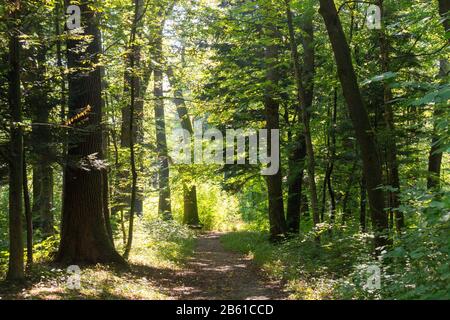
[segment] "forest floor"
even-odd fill
[[[182,299],[193,300],[204,299],[208,300],[221,299],[241,300],[266,299],[288,299],[288,293],[283,290],[283,285],[277,281],[269,280],[255,264],[248,255],[232,252],[225,249],[219,239],[227,234],[212,232],[198,235],[191,252],[183,257],[183,261],[176,265],[158,265],[149,260],[148,256],[141,256],[130,263],[132,271],[123,271],[100,265],[93,267],[82,268],[81,281],[81,290],[72,290],[67,288],[67,277],[63,270],[51,265],[43,264],[36,266],[31,277],[22,285],[14,285],[0,284],[0,299],[128,299],[132,300],[147,299],[168,299],[173,300]]]
[[[169,296],[176,299],[204,299],[209,300],[220,299],[243,300],[257,300],[286,299],[288,295],[283,291],[280,283],[270,280],[256,267],[248,256],[232,252],[225,250],[220,241],[220,237],[224,234],[213,232],[199,236],[194,254],[190,257],[183,268],[171,274],[168,274],[161,278],[159,282],[162,287],[162,291]]]

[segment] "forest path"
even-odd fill
[[[171,271],[172,274],[165,273],[160,275],[158,282],[161,291],[173,299],[204,300],[224,299],[235,300],[256,300],[287,299],[288,294],[283,291],[280,284],[269,280],[263,276],[261,271],[252,263],[251,259],[241,254],[235,253],[225,250],[220,241],[221,233],[214,232],[205,234],[199,236],[194,254],[189,259],[181,270]]]

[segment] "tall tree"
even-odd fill
[[[276,97],[277,91],[276,89],[280,79],[277,63],[279,52],[278,44],[271,43],[265,48],[264,55],[266,70],[266,79],[267,83],[265,88],[264,97],[264,102],[266,121],[266,128],[268,131],[268,152],[272,154],[275,151],[271,149],[272,142],[272,130],[279,130],[279,103]],[[280,168],[277,173],[266,177],[268,191],[270,232],[272,240],[276,240],[283,236],[287,231],[287,227],[284,212],[282,185],[282,174]],[[267,35],[272,43],[275,38],[275,33],[273,24],[267,27]]]
[[[315,225],[320,223],[318,204],[317,189],[315,178],[315,158],[310,127],[310,109],[312,105],[313,93],[314,63],[313,24],[312,26],[313,16],[310,9],[304,15],[304,20],[303,27],[305,34],[303,43],[304,49],[304,66],[303,71],[300,63],[293,23],[292,13],[290,5],[290,0],[285,0],[287,20],[288,24],[292,61],[294,67],[294,71],[298,102],[300,106],[300,110],[303,128],[303,134],[305,139],[307,158],[308,156],[307,167],[311,202],[312,208],[313,220]]]
[[[98,65],[101,48],[101,39],[98,24],[99,17],[96,11],[97,1],[91,0],[79,5],[81,12],[81,21],[83,30],[76,30],[82,34],[69,35],[67,42],[67,59],[70,70],[69,79],[69,116],[73,117],[84,112],[88,114],[79,124],[75,121],[71,123],[71,134],[69,138],[68,155],[69,162],[65,169],[64,182],[65,186],[63,198],[61,242],[56,260],[65,263],[87,263],[114,262],[125,264],[124,260],[115,250],[107,232],[104,215],[102,171],[105,167],[105,162],[103,158],[102,141],[103,137],[101,122],[102,116],[101,71]],[[66,0],[66,6],[72,3]]]
[[[434,128],[429,156],[428,165],[428,169],[429,175],[427,179],[427,187],[431,190],[435,189],[439,189],[440,185],[440,179],[443,153],[440,149],[440,143],[439,145],[440,137],[436,133],[436,128]],[[446,33],[448,43],[450,44],[450,39],[448,36],[448,32],[450,32],[450,2],[446,0],[438,0],[439,8],[439,13],[441,17],[443,26]],[[440,77],[445,80],[449,75],[450,70],[449,61],[446,59],[440,59]],[[440,113],[439,106],[435,106],[434,113],[434,118],[438,117]]]
[[[135,139],[135,132],[134,127],[136,126],[135,121],[136,98],[140,97],[140,92],[141,86],[139,76],[136,75],[137,71],[135,68],[139,66],[140,56],[140,48],[136,42],[136,35],[140,30],[139,26],[141,25],[140,21],[143,19],[144,13],[144,4],[142,0],[134,0],[135,13],[132,26],[130,43],[131,41],[130,74],[130,100],[129,119],[123,119],[124,122],[128,120],[129,136],[130,160],[130,166],[132,178],[130,205],[129,221],[128,238],[125,250],[124,257],[128,258],[132,246],[134,222],[134,216],[136,207],[137,195],[137,182],[138,174],[136,166]]]
[[[392,188],[389,194],[391,209],[394,214],[396,229],[400,232],[404,227],[404,214],[399,210],[400,204],[399,196],[400,194],[400,184],[397,143],[396,144],[395,129],[394,114],[392,106],[393,96],[392,90],[388,83],[384,83],[384,115],[387,132],[387,146],[386,150],[388,167],[388,183]],[[389,72],[390,68],[390,46],[388,36],[385,31],[385,25],[384,21],[387,17],[385,13],[384,0],[378,0],[377,3],[381,12],[382,27],[378,32],[380,48],[380,59],[382,70],[385,73]]]
[[[27,269],[31,268],[33,264],[33,232],[32,213],[30,199],[28,184],[28,179],[27,166],[25,154],[26,154],[24,149],[23,153],[24,157],[23,158],[23,187],[24,203],[26,227],[26,235],[27,258]]]
[[[20,33],[21,5],[21,0],[8,0],[9,18],[8,22],[9,28],[9,61],[8,84],[9,82],[8,97],[9,108],[11,118],[10,129],[9,179],[9,261],[7,277],[8,280],[22,280],[24,277],[24,265],[22,231],[22,216],[23,212],[22,201],[23,173],[23,143],[22,118],[21,90],[20,79],[20,55],[21,47],[19,37]]]
[[[375,234],[374,243],[377,250],[381,247],[389,244],[388,233],[388,221],[386,213],[384,211],[384,194],[380,187],[382,184],[382,169],[379,157],[373,131],[371,127],[368,114],[362,98],[352,60],[349,46],[347,41],[333,0],[320,0],[320,13],[324,20],[332,47],[343,92],[345,98],[361,152],[364,172],[366,178],[370,209]]]
[[[31,139],[32,143],[31,146],[33,157],[33,207],[32,205],[33,216],[37,218],[39,222],[39,228],[43,236],[47,237],[54,234],[53,200],[53,172],[52,163],[54,160],[54,152],[51,147],[52,141],[52,134],[49,122],[51,112],[54,106],[50,101],[49,97],[51,92],[51,83],[46,77],[48,71],[44,62],[46,61],[48,48],[47,44],[43,43],[36,48],[32,48],[27,52],[30,57],[25,87],[28,93],[25,100],[26,104],[31,111],[32,122],[33,120]],[[39,28],[43,27],[39,24],[33,32],[40,34]]]
[[[174,68],[168,67],[167,71],[167,75],[170,83],[174,91],[174,103],[177,109],[177,113],[180,119],[182,128],[191,134],[191,138],[194,134],[194,131],[185,102],[182,89],[180,87],[179,82],[175,76],[173,69]],[[195,185],[189,185],[187,181],[183,181],[183,195],[184,211],[183,222],[188,225],[196,226],[200,224],[199,214],[198,213],[197,194],[197,190]]]
[[[142,144],[143,140],[143,128],[144,96],[148,85],[149,77],[148,73],[151,69],[144,71],[144,76],[139,72],[142,65],[142,52],[141,37],[144,20],[147,9],[143,0],[133,1],[135,10],[134,16],[131,28],[130,41],[128,45],[126,59],[126,65],[124,75],[124,96],[128,102],[122,110],[121,136],[121,147],[131,149],[131,143]],[[143,205],[142,193],[137,183],[137,187],[134,206],[137,214],[142,214]],[[132,102],[134,105],[134,114],[130,115]],[[129,176],[125,173],[122,180],[129,180]],[[133,92],[134,98],[130,101],[131,90]],[[129,120],[132,115],[133,119],[133,125]],[[143,159],[137,159],[138,163]],[[129,186],[126,182],[122,184]]]
[[[159,196],[158,213],[165,219],[172,219],[171,198],[170,184],[169,181],[170,173],[167,142],[165,116],[164,98],[163,89],[163,67],[164,63],[163,50],[163,31],[165,23],[165,17],[163,16],[160,26],[156,33],[155,40],[155,48],[154,59],[155,63],[154,72],[154,85],[155,107],[155,116],[156,138],[158,157],[158,172]]]

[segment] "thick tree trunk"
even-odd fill
[[[165,220],[172,220],[171,200],[171,196],[169,180],[170,174],[167,143],[165,120],[165,116],[163,90],[163,72],[162,68],[163,62],[163,48],[162,44],[163,36],[163,30],[164,23],[162,23],[155,40],[155,54],[154,58],[155,62],[154,77],[155,114],[156,136],[157,147],[159,163],[158,171],[159,193],[159,197],[158,212]]]
[[[79,6],[82,13],[81,19],[84,29],[84,35],[92,37],[89,43],[85,48],[80,50],[81,41],[76,38],[69,38],[67,42],[67,53],[68,67],[72,69],[69,78],[69,116],[77,115],[86,108],[91,108],[86,120],[81,123],[74,123],[69,139],[68,154],[68,163],[65,170],[65,186],[63,202],[61,239],[56,261],[69,264],[78,263],[86,263],[90,264],[114,262],[125,264],[124,260],[115,250],[107,232],[104,213],[102,172],[105,168],[103,153],[103,138],[101,122],[102,117],[101,74],[100,66],[91,66],[91,71],[79,71],[80,66],[86,67],[86,63],[96,64],[101,53],[100,34],[98,26],[98,17],[91,9],[92,1],[88,1]],[[66,1],[67,6],[70,1]]]
[[[375,234],[374,243],[377,251],[381,247],[389,244],[388,233],[388,221],[386,213],[384,211],[384,196],[383,191],[379,188],[382,184],[382,167],[377,153],[377,149],[373,132],[369,120],[368,114],[363,102],[352,61],[349,47],[343,31],[341,23],[333,0],[320,0],[320,12],[323,17],[327,29],[337,65],[338,73],[344,94],[355,131],[357,140],[361,149],[364,173],[367,181],[368,194],[371,214]]]
[[[297,97],[300,108],[301,117],[303,126],[307,157],[307,167],[309,182],[310,194],[313,219],[315,225],[320,223],[319,208],[318,203],[317,188],[315,180],[315,158],[310,128],[310,109],[312,105],[313,84],[314,70],[314,55],[313,32],[312,22],[313,17],[311,13],[305,14],[305,20],[303,26],[305,33],[303,44],[304,50],[304,66],[303,71],[300,64],[299,57],[293,24],[292,14],[290,6],[290,0],[285,0],[286,6],[286,12],[290,39],[292,60],[294,68],[295,79],[297,90]]]
[[[8,86],[8,102],[11,116],[10,133],[9,177],[9,261],[7,279],[13,281],[24,279],[24,265],[22,231],[22,216],[23,212],[22,203],[23,171],[23,132],[21,127],[22,117],[21,92],[20,83],[20,51],[19,32],[20,10],[21,2],[18,0],[9,0],[10,10],[9,14],[11,21],[9,30],[10,34],[9,39],[9,59]]]

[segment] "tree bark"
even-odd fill
[[[159,163],[158,172],[159,196],[158,213],[166,220],[172,220],[170,182],[170,173],[167,144],[164,103],[163,90],[163,72],[162,68],[163,62],[163,30],[164,22],[162,22],[155,40],[155,54],[154,58],[155,62],[154,77],[155,114],[156,138]]]
[[[8,101],[11,118],[10,129],[9,181],[9,262],[8,267],[7,280],[16,281],[24,279],[24,265],[22,231],[22,216],[23,212],[22,201],[23,173],[23,133],[21,125],[22,119],[22,113],[20,75],[20,52],[21,48],[19,40],[20,7],[22,3],[18,0],[11,0],[7,2],[10,6],[9,19],[10,17],[9,33],[9,58],[8,85]]]
[[[92,9],[93,1],[88,1],[79,5],[82,13],[81,18],[84,29],[83,35],[92,37],[87,46],[80,50],[81,40],[77,38],[70,37],[67,41],[67,59],[70,70],[69,79],[69,116],[75,116],[88,107],[92,108],[84,122],[72,124],[68,148],[68,162],[66,166],[64,179],[65,185],[63,201],[61,239],[56,261],[68,264],[90,264],[114,262],[125,265],[125,261],[116,251],[108,235],[104,216],[103,189],[102,173],[105,168],[103,152],[103,138],[101,122],[102,118],[101,73],[100,67],[96,66],[101,50],[101,40],[98,25],[98,17]],[[78,68],[90,66],[90,70],[82,71]],[[68,6],[70,1],[65,1]]]
[[[27,248],[27,269],[31,268],[33,264],[33,234],[32,213],[30,199],[28,184],[27,165],[25,155],[25,151],[24,149],[23,168],[23,184],[24,206],[25,212],[26,228],[26,232],[27,238],[26,236]]]
[[[361,149],[364,173],[367,181],[368,193],[371,216],[375,235],[374,240],[375,247],[378,252],[382,246],[389,245],[388,230],[388,221],[386,213],[384,211],[384,196],[383,191],[379,188],[382,184],[382,167],[377,152],[377,148],[373,132],[369,120],[368,114],[363,102],[352,60],[348,43],[345,37],[339,17],[333,0],[320,0],[320,12],[323,17],[329,36],[330,41],[333,49],[339,77],[352,121],[358,143]]]
[[[279,129],[279,104],[275,97],[276,93],[276,87],[279,81],[279,73],[276,64],[279,55],[277,46],[273,44],[269,44],[265,49],[264,55],[266,63],[266,79],[268,84],[266,85],[264,97],[264,103],[266,119],[266,128],[268,131],[268,139],[267,143],[269,151],[267,152],[272,153],[271,146],[271,141],[272,137],[271,130]],[[270,234],[273,241],[277,240],[284,236],[287,230],[286,222],[284,214],[284,210],[282,186],[282,178],[281,167],[276,174],[267,176],[266,179],[268,189],[269,211]],[[271,34],[273,37],[273,33],[271,30]]]

